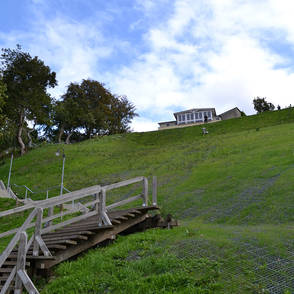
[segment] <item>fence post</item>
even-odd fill
[[[100,201],[96,204],[96,208],[98,213],[98,226],[102,226],[103,222],[102,220],[103,210],[103,199],[102,190],[99,190],[101,191],[96,194],[98,196],[96,196],[99,200]]]
[[[145,206],[143,207],[148,206],[148,180],[145,176],[143,179],[143,193],[144,201],[143,206]]]
[[[15,290],[14,293],[17,294],[21,294],[22,292],[22,288],[23,288],[21,279],[18,274],[18,271],[21,270],[25,271],[26,257],[26,250],[27,238],[27,234],[24,230],[20,235],[20,239],[19,244],[17,261],[16,270],[15,286]]]
[[[52,206],[48,208],[48,217],[51,217],[53,215],[54,207],[55,206]],[[48,225],[46,226],[51,226],[52,224],[52,220],[50,220],[49,222],[48,220]]]
[[[157,177],[155,176],[153,176],[153,181],[152,196],[152,202],[153,206],[156,206],[157,204]]]
[[[33,256],[38,256],[39,254],[39,244],[37,240],[38,236],[40,239],[41,235],[42,219],[43,213],[43,209],[38,207],[37,216],[35,227],[34,237],[33,252]]]

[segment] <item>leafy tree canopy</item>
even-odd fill
[[[267,111],[271,111],[275,109],[275,106],[271,103],[266,101],[266,97],[264,98],[256,97],[253,101],[255,111],[256,109],[257,113],[259,113]]]
[[[79,132],[88,138],[97,135],[103,135],[108,134],[121,133],[129,131],[129,124],[136,115],[135,108],[131,102],[129,102],[126,96],[117,96],[113,94],[100,83],[98,81],[87,79],[88,80],[83,80],[81,84],[73,83],[69,85],[66,93],[62,96],[62,100],[56,104],[56,108],[55,121],[59,128],[59,141],[64,131],[67,135],[67,144],[69,141],[69,137],[75,132]]]
[[[31,57],[30,54],[22,51],[20,46],[18,44],[16,49],[2,49],[2,53],[0,57],[2,66],[1,70],[4,82],[7,86],[7,93],[8,97],[4,108],[4,112],[7,117],[17,125],[17,136],[18,142],[21,148],[21,154],[25,153],[25,145],[22,136],[28,120],[32,120],[36,124],[44,124],[48,123],[52,103],[52,99],[47,92],[47,88],[57,86],[56,76],[55,72],[51,72],[50,68],[44,64],[44,62],[37,57]]]

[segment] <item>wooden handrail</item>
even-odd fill
[[[54,197],[40,201],[32,201],[32,203],[6,211],[0,212],[0,217],[8,216],[17,213],[31,209],[33,210],[24,222],[21,227],[0,234],[0,238],[16,233],[0,256],[0,269],[16,245],[20,242],[19,248],[17,265],[13,269],[2,289],[1,293],[6,293],[12,279],[16,276],[15,291],[21,291],[23,284],[30,293],[38,293],[26,272],[24,266],[27,253],[33,244],[33,255],[38,257],[40,248],[46,257],[51,254],[41,236],[42,234],[47,233],[67,225],[93,216],[98,215],[98,226],[105,225],[112,225],[106,211],[143,198],[143,206],[148,206],[148,179],[145,177],[138,177],[102,187],[98,185],[67,193],[61,196]],[[96,208],[91,211],[85,209],[84,215],[75,216],[60,223],[53,225],[49,223],[56,218],[75,213],[78,210],[71,210],[53,215],[53,207],[59,205],[82,198],[94,195],[95,199],[81,205],[85,208],[92,206]],[[134,196],[128,198],[106,206],[106,192],[110,190],[133,184],[141,181],[143,185],[143,190],[141,194]],[[156,178],[153,178],[153,192],[152,203],[156,206],[157,198],[157,183]],[[27,237],[26,230],[35,226],[34,233],[28,242]],[[43,209],[49,209],[48,216],[43,219]],[[50,225],[46,227],[41,226],[45,223]],[[31,223],[36,216],[36,222]]]
[[[87,196],[95,194],[100,192],[101,188],[102,187],[98,185],[90,187],[79,190],[64,194],[65,195],[53,197],[45,200],[36,201],[32,201],[32,203],[27,204],[21,207],[19,207],[1,212],[0,213],[0,218],[6,216],[10,215],[31,209],[37,207],[43,208],[43,209],[62,204],[70,201],[75,200],[86,197]]]

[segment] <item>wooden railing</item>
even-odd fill
[[[46,256],[50,256],[51,254],[41,236],[46,233],[50,232],[70,224],[77,222],[95,215],[98,216],[97,226],[112,225],[107,213],[111,209],[116,208],[137,200],[142,199],[142,206],[148,206],[148,181],[146,177],[139,177],[109,185],[102,187],[98,185],[72,192],[59,196],[40,201],[32,201],[31,203],[12,209],[6,211],[0,212],[0,219],[9,216],[13,215],[33,209],[21,227],[4,232],[0,234],[0,239],[15,234],[6,248],[2,253],[0,257],[0,269],[13,250],[18,244],[18,253],[17,264],[13,269],[0,293],[4,294],[15,277],[15,292],[22,288],[22,283],[29,293],[39,293],[36,289],[25,271],[25,260],[29,249],[33,244],[33,256],[39,256],[40,250]],[[142,182],[142,193],[106,206],[106,193],[111,190],[137,183]],[[74,207],[77,209],[71,209],[59,212],[53,207],[61,207],[67,204],[72,204],[76,201],[81,201],[82,199],[86,202],[82,203],[78,202]],[[153,177],[153,187],[152,204],[157,205],[157,184],[156,177]],[[32,237],[27,242],[27,235],[26,231],[32,228]],[[44,209],[48,210],[47,216],[44,217]],[[82,210],[82,214],[77,216],[77,212]],[[63,220],[66,215],[67,219]],[[59,213],[53,214],[57,211]]]

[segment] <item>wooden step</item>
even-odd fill
[[[69,235],[61,236],[63,235],[57,236],[42,236],[42,238],[46,244],[47,241],[56,240],[72,239],[87,240],[88,238],[88,236],[78,234],[76,235]]]
[[[115,219],[120,220],[128,220],[128,218],[124,216],[118,216],[120,217],[115,217]]]
[[[12,261],[6,260],[3,265],[4,266],[8,265],[9,266],[10,265],[15,266],[17,263],[17,261],[15,260]],[[26,266],[30,266],[30,263],[28,262],[26,262]]]
[[[13,267],[9,267],[5,268],[1,267],[0,269],[0,273],[10,273],[13,269]]]
[[[69,239],[64,239],[66,240],[46,240],[46,245],[64,244],[75,245],[79,244],[78,243],[77,241]]]
[[[43,237],[52,236],[57,236],[69,234],[69,235],[74,233],[70,232],[62,231],[57,231],[55,232],[49,233],[42,235],[42,239]],[[82,235],[91,235],[95,234],[94,232],[90,231],[78,231],[80,232],[76,232]]]

